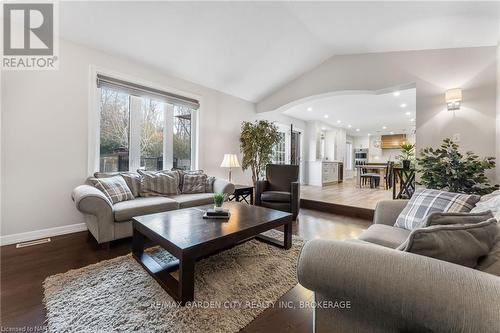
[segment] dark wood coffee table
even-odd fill
[[[253,206],[237,202],[225,202],[224,207],[230,210],[231,216],[228,220],[212,219],[202,219],[205,210],[212,206],[203,206],[135,217],[133,219],[133,256],[156,281],[177,301],[183,304],[194,299],[194,265],[196,260],[226,249],[253,238],[287,249],[292,246],[292,214],[257,206]],[[144,252],[144,244],[146,238],[163,248],[178,259],[174,261],[161,265],[148,254]],[[284,242],[259,234],[263,232],[284,225]],[[170,274],[178,269],[178,280]]]

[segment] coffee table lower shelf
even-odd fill
[[[141,265],[160,285],[166,292],[178,302],[183,305],[194,300],[194,269],[195,261],[208,255],[197,256],[188,251],[178,252],[163,241],[155,241],[154,237],[147,237],[136,227],[136,223],[133,223],[132,255]],[[292,242],[292,223],[290,214],[290,219],[284,223],[284,240],[280,241],[262,234],[258,234],[245,240],[231,244],[227,247],[230,247],[252,239],[256,239],[281,248],[290,249]],[[165,264],[160,264],[151,257],[148,253],[144,252],[145,238],[147,238],[152,242],[164,248],[178,259]],[[179,273],[177,279],[171,274],[176,271]]]

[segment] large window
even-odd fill
[[[286,162],[286,136],[284,132],[279,132],[279,140],[277,144],[273,147],[272,158],[272,162],[275,164],[285,164]]]
[[[98,77],[98,85],[100,96],[100,124],[99,171],[104,172],[111,172],[141,169],[148,170],[157,170],[175,168],[188,170],[194,168],[193,161],[193,116],[197,108],[197,102],[187,98],[184,100],[179,96],[105,77]]]

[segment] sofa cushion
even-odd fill
[[[413,230],[405,243],[401,245],[400,250],[441,260],[472,268],[476,267],[479,259],[489,253],[496,241],[498,232],[498,228],[496,219],[492,218],[489,220],[477,223],[467,224],[437,225]]]
[[[169,198],[157,196],[153,196],[151,197],[140,197],[133,200],[125,201],[117,203],[113,205],[113,209],[115,220],[116,222],[120,222],[129,221],[132,217],[137,216],[149,214],[157,213],[165,211],[174,210],[179,208],[179,203]]]
[[[137,170],[142,175],[141,186],[141,196],[147,197],[150,196],[175,195],[179,194],[179,173],[175,171],[149,171]]]
[[[479,200],[481,198],[476,195],[469,195],[442,191],[429,189],[417,189],[408,203],[398,217],[394,226],[397,227],[412,230],[421,227],[429,215],[434,212],[469,212]]]
[[[291,194],[290,192],[276,191],[266,191],[261,194],[261,200],[263,201],[276,202],[284,202],[288,203],[291,202]]]
[[[381,224],[373,224],[357,238],[360,240],[380,245],[386,247],[395,249],[405,242],[409,235],[411,231],[404,229],[395,227]]]
[[[291,203],[289,202],[279,202],[265,201],[261,201],[261,206],[264,207],[268,208],[282,211],[287,212],[291,212]]]
[[[210,204],[214,204],[213,193],[196,193],[194,194],[182,194],[174,196],[169,196],[170,199],[175,200],[179,204],[180,208],[185,208],[204,205]]]
[[[112,176],[114,177],[102,178],[91,178],[90,181],[95,187],[105,194],[105,195],[113,204],[128,200],[134,199],[133,195],[125,181],[121,176]]]

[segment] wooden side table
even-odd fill
[[[235,190],[233,194],[229,196],[228,200],[230,201],[243,202],[253,205],[254,204],[253,195],[254,190],[253,186],[245,185],[235,185]]]
[[[393,175],[392,180],[393,184],[393,199],[410,199],[415,191],[415,169],[406,169],[399,167],[393,167]],[[398,182],[399,184],[399,190],[395,189]]]

